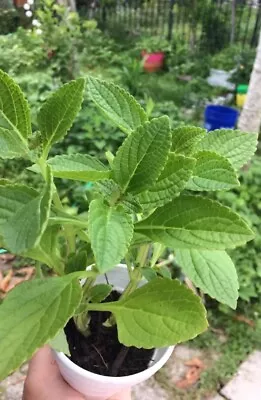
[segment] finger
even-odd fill
[[[107,400],[131,400],[131,394],[130,390],[126,390],[126,391],[120,393],[113,396],[109,399]]]
[[[29,364],[29,368],[28,375],[35,379],[39,379],[39,375],[44,381],[45,378],[49,378],[50,376],[55,377],[61,376],[60,375],[59,369],[53,357],[51,349],[48,345],[45,345],[44,347],[38,350],[32,358]]]

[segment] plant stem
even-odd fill
[[[123,345],[120,351],[117,356],[112,365],[111,372],[111,376],[117,377],[120,369],[125,360],[126,357],[128,353],[130,348]]]
[[[139,267],[143,268],[145,266],[148,255],[148,253],[150,249],[150,244],[144,244],[146,245],[141,245],[139,250],[138,252],[137,259],[136,261]]]
[[[137,268],[133,270],[130,282],[129,283],[122,294],[120,298],[120,300],[123,300],[129,296],[137,287],[142,277],[141,273],[139,269],[140,268]]]
[[[68,250],[68,254],[76,252],[75,251],[75,236],[74,232],[69,228],[71,227],[65,227],[64,225],[64,231],[67,242]],[[58,210],[64,211],[63,206],[56,187],[54,183],[53,184],[54,189],[53,198],[53,202],[55,206]],[[38,160],[38,164],[40,168],[43,177],[46,181],[46,159],[44,158],[39,158]]]
[[[87,278],[82,288],[83,288],[83,301],[87,301],[89,296],[89,292],[95,282],[96,278],[92,277],[88,278]]]
[[[153,267],[155,266],[160,256],[164,250],[165,246],[159,243],[155,243],[154,246],[153,255],[151,259],[150,266]]]
[[[43,278],[43,273],[41,268],[41,264],[38,260],[35,265],[36,273],[36,278],[40,278],[39,279]]]

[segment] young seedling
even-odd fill
[[[97,158],[84,154],[60,155],[49,158],[49,153],[53,145],[62,140],[70,128],[81,106],[85,89],[85,80],[81,78],[66,84],[50,96],[38,113],[38,130],[32,133],[29,106],[23,94],[11,77],[0,71],[0,157],[4,159],[23,158],[31,161],[30,173],[40,173],[45,183],[42,192],[18,182],[0,180],[0,227],[1,245],[14,254],[36,260],[37,274],[36,279],[22,283],[11,291],[0,306],[0,380],[6,376],[30,357],[41,346],[50,342],[56,349],[67,351],[62,331],[72,316],[81,332],[89,339],[91,311],[109,313],[105,325],[114,329],[116,323],[119,342],[125,346],[148,349],[170,345],[191,339],[207,329],[206,312],[200,298],[178,281],[172,279],[166,268],[156,265],[165,248],[171,249],[186,275],[202,292],[235,309],[238,295],[238,282],[235,267],[225,250],[244,244],[253,238],[253,233],[244,220],[230,209],[196,192],[228,190],[239,185],[236,171],[244,165],[256,151],[257,135],[224,129],[207,133],[204,129],[188,126],[172,130],[167,116],[149,120],[145,112],[132,96],[117,86],[91,77],[87,81],[87,93],[100,110],[127,135],[116,154],[107,153],[108,165],[101,163]],[[65,211],[53,178],[94,182],[94,199],[90,202],[88,214],[73,216]],[[116,267],[123,259],[126,264],[130,282],[117,301],[105,301],[112,291],[110,284],[96,284],[96,278]],[[43,277],[42,264],[53,270],[53,277]],[[139,288],[139,283],[145,278],[147,283]],[[85,278],[85,283],[80,284],[80,278]]]

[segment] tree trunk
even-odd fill
[[[238,126],[240,130],[244,131],[255,132],[259,132],[260,127],[261,123],[261,34],[260,32],[259,42],[257,50],[256,57],[251,75],[247,98],[240,117]]]
[[[75,12],[76,10],[76,5],[75,0],[57,0],[57,3],[60,5],[62,5],[66,7],[69,7],[71,11]]]
[[[236,0],[232,0],[231,3],[231,27],[230,38],[230,42],[232,45],[235,41],[235,37],[236,21]]]

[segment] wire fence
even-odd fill
[[[123,34],[142,35],[153,35],[163,37],[170,39],[181,38],[185,41],[189,42],[192,47],[199,47],[200,43],[212,40],[212,46],[224,47],[229,43],[239,43],[244,47],[248,45],[252,47],[256,46],[261,26],[261,0],[148,0],[77,0],[78,11],[89,18],[97,20],[101,28],[105,30],[112,31],[120,29]]]

